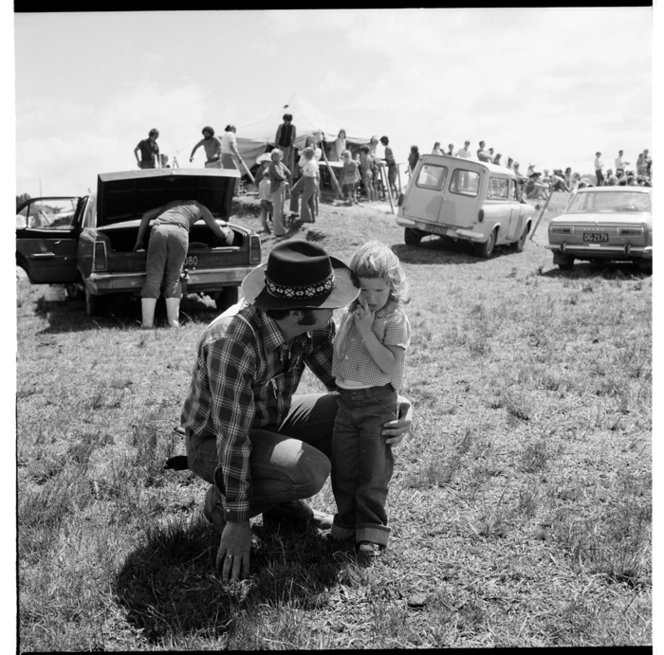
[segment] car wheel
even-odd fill
[[[97,315],[101,313],[101,296],[91,294],[87,286],[85,286],[85,298],[86,312],[88,316],[93,316]]]
[[[573,270],[574,264],[574,258],[570,257],[560,257],[553,263],[556,263],[561,271],[569,271]]]
[[[78,300],[83,297],[84,293],[83,285],[78,282],[70,283],[65,285],[66,294],[69,300]]]
[[[530,226],[526,225],[521,236],[518,241],[514,242],[513,245],[514,252],[519,253],[524,250],[525,245],[529,231]]]
[[[216,294],[214,298],[216,306],[222,312],[231,306],[237,303],[239,298],[238,286],[229,286],[224,288]]]
[[[491,257],[493,253],[495,246],[497,235],[497,231],[494,229],[491,233],[488,239],[485,243],[477,244],[476,249],[477,254],[481,257],[487,259]]]
[[[417,230],[410,228],[405,228],[404,233],[404,241],[406,245],[413,246],[415,247],[419,245],[423,236],[421,232]]]

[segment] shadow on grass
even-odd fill
[[[489,260],[476,255],[472,244],[464,241],[455,241],[441,237],[425,237],[418,246],[410,246],[403,244],[394,244],[392,249],[402,263],[426,265],[437,265],[446,264],[450,265],[461,264],[484,264],[494,258],[511,254],[515,252],[508,246],[496,246],[492,256]]]
[[[295,606],[307,610],[320,606],[337,580],[339,570],[349,562],[348,557],[327,541],[317,529],[310,526],[284,525],[268,530],[259,523],[252,525],[251,575],[249,579],[234,583],[222,582],[214,565],[220,537],[202,520],[191,525],[175,525],[148,530],[146,543],[130,554],[117,577],[115,591],[118,602],[127,610],[127,619],[151,644],[170,643],[180,637],[218,638],[227,633],[237,633],[241,641],[243,629],[242,618],[256,614],[255,610],[259,605],[275,607]]]
[[[49,334],[95,330],[102,328],[129,329],[141,330],[141,307],[140,298],[123,295],[110,295],[103,298],[104,304],[97,315],[92,316],[86,315],[85,302],[80,300],[69,300],[59,303],[47,302],[44,296],[39,297],[35,303],[35,313],[45,318],[49,324],[40,334]],[[211,299],[193,294],[182,298],[180,309],[180,322],[184,324],[190,321],[207,324],[220,313]],[[164,298],[158,300],[155,315],[155,326],[159,328],[167,328],[167,317]]]
[[[640,268],[637,264],[625,263],[597,263],[582,262],[574,264],[572,270],[564,271],[556,267],[540,274],[543,277],[577,279],[586,279],[601,278],[607,280],[619,281],[622,280],[629,281],[642,280],[652,276],[652,271],[647,271]]]

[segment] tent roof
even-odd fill
[[[359,144],[368,144],[372,135],[357,127],[331,117],[315,108],[294,93],[287,103],[273,108],[254,121],[237,128],[237,138],[259,140],[273,145],[278,126],[283,122],[283,114],[288,113],[293,114],[293,124],[296,128],[296,136],[295,147],[299,148],[303,147],[306,137],[322,129],[325,141],[331,142],[336,138],[340,129],[345,129],[347,141]]]

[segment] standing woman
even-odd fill
[[[223,136],[221,140],[221,147],[222,167],[228,169],[235,169],[241,172],[240,167],[240,163],[247,168],[237,148],[236,129],[235,125],[227,125]],[[239,193],[240,178],[237,178],[235,186],[235,194]]]
[[[159,155],[159,147],[156,142],[156,140],[159,136],[159,132],[155,127],[149,131],[149,137],[140,141],[134,150],[134,154],[136,158],[139,168],[144,169],[152,169],[156,168]]]
[[[141,292],[142,302],[142,328],[150,328],[154,327],[154,313],[161,286],[163,281],[169,327],[179,327],[179,306],[182,293],[180,281],[180,274],[187,253],[190,227],[201,217],[213,233],[227,245],[233,245],[233,231],[227,227],[222,228],[216,221],[207,207],[194,200],[174,200],[164,205],[145,212],[142,217],[135,246],[133,252],[143,248],[143,243],[150,221],[155,219],[151,232],[147,251],[146,270],[146,280]]]
[[[270,152],[271,159],[271,163],[268,169],[268,173],[270,181],[270,191],[272,195],[273,215],[273,232],[275,236],[284,236],[287,234],[283,221],[283,210],[286,191],[289,186],[290,170],[281,162],[283,154],[281,150],[277,148]]]
[[[343,128],[339,132],[337,137],[333,143],[330,155],[330,161],[342,161],[342,154],[345,149],[346,151],[346,132]]]

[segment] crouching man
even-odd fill
[[[222,536],[216,562],[225,581],[249,575],[251,538],[249,518],[262,513],[264,523],[297,518],[323,529],[331,528],[333,517],[316,511],[304,500],[318,493],[329,475],[332,432],[337,411],[337,396],[331,369],[334,333],[333,310],[349,304],[359,293],[347,266],[314,244],[295,241],[277,245],[270,253],[267,264],[255,268],[242,282],[243,302],[215,319],[201,335],[190,389],[182,413],[189,469],[212,485],[206,494],[204,514]],[[385,424],[383,432],[387,444],[398,445],[410,428],[413,410],[408,399],[399,398],[399,418]],[[329,392],[296,395],[305,364],[325,385]]]

